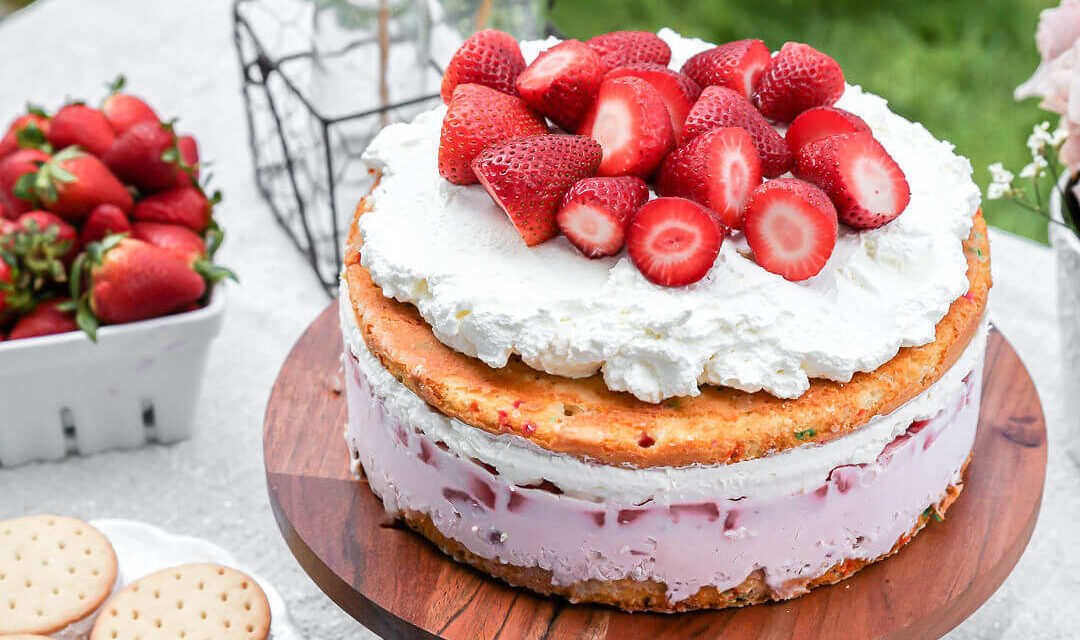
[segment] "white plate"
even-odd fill
[[[171,534],[159,528],[140,522],[117,519],[92,520],[90,524],[99,529],[111,542],[117,555],[121,577],[126,584],[158,571],[183,564],[208,562],[227,566],[244,572],[257,582],[266,594],[272,614],[271,637],[275,640],[304,640],[302,636],[292,623],[284,601],[270,583],[254,574],[237,561],[228,551],[212,543],[202,539]]]

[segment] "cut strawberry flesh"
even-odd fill
[[[565,48],[551,50],[548,54],[541,57],[531,65],[527,67],[526,71],[519,75],[517,85],[520,89],[535,91],[542,91],[567,72],[573,69],[577,61],[577,57],[572,49]]]
[[[804,280],[818,274],[825,266],[835,247],[838,226],[835,209],[825,194],[809,183],[793,179],[779,179],[768,182],[754,191],[747,205],[743,223],[746,237],[757,263],[766,270],[793,281]]]
[[[908,199],[906,192],[901,194],[897,184],[897,176],[899,169],[894,162],[889,162],[869,154],[856,154],[849,161],[840,163],[841,172],[853,196],[862,206],[870,211],[888,213],[897,212],[902,209],[899,201]],[[898,176],[903,179],[902,172]]]
[[[761,183],[760,161],[749,134],[743,135],[711,135],[708,151],[710,163],[710,206],[721,218],[728,227],[740,229],[743,210],[751,190]],[[734,131],[745,133],[743,129],[735,129]]]
[[[667,109],[658,93],[649,83],[634,77],[622,77],[603,81],[595,106],[582,122],[579,133],[594,138],[601,146],[604,153],[598,174],[605,176],[634,175],[644,178],[649,177],[676,142]]]
[[[592,258],[614,255],[623,247],[625,240],[625,224],[610,210],[599,206],[583,203],[576,203],[563,208],[558,212],[557,223],[563,234],[586,256]]]
[[[871,133],[870,127],[857,115],[835,107],[825,106],[807,110],[797,116],[788,129],[785,136],[792,153],[797,154],[801,148],[810,143],[823,138],[851,133]]]
[[[641,63],[612,69],[604,78],[629,77],[636,77],[649,83],[658,93],[667,108],[677,142],[681,142],[683,126],[688,113],[701,92],[701,88],[690,78],[661,65],[646,63]]]
[[[684,198],[657,198],[644,205],[635,216],[628,231],[627,244],[631,259],[645,277],[655,284],[666,286],[683,286],[699,281],[708,273],[714,263],[723,240],[722,230],[710,211],[698,204]]]

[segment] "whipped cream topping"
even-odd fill
[[[370,197],[372,209],[357,222],[364,245],[361,260],[386,295],[415,305],[440,341],[497,369],[516,353],[531,367],[561,376],[580,377],[602,371],[607,386],[650,402],[699,394],[699,385],[711,384],[795,399],[807,389],[811,377],[848,381],[855,372],[873,370],[896,355],[900,348],[932,342],[936,325],[968,287],[963,245],[981,198],[968,161],[954,154],[952,145],[936,140],[925,128],[889,111],[886,100],[850,85],[837,105],[861,116],[904,171],[913,191],[909,207],[900,217],[879,229],[858,232],[842,228],[832,257],[818,277],[791,283],[755,264],[741,233],[726,240],[711,270],[702,281],[682,288],[665,288],[648,282],[625,254],[598,260],[586,259],[562,236],[529,249],[481,185],[455,186],[438,176],[437,159],[443,106],[419,115],[413,122],[390,125],[377,136],[363,157],[383,178]],[[672,47],[672,68],[712,45],[664,30],[659,33]],[[558,41],[522,43],[527,60]]]
[[[822,445],[812,443],[760,458],[732,464],[637,468],[599,464],[566,454],[550,452],[515,434],[492,434],[437,412],[389,373],[367,349],[345,289],[342,285],[339,312],[347,353],[356,358],[355,366],[387,413],[433,441],[445,443],[448,451],[463,459],[475,459],[495,469],[501,477],[518,486],[540,485],[545,480],[558,487],[564,494],[594,502],[613,500],[627,504],[640,504],[649,501],[667,504],[719,498],[765,498],[791,495],[818,487],[835,467],[872,463],[889,443],[906,431],[913,422],[935,417],[957,396],[966,379],[983,359],[988,332],[986,321],[955,364],[928,389],[887,415],[875,416],[862,428]]]

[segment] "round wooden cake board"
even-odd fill
[[[452,561],[421,536],[387,524],[381,501],[364,484],[351,479],[343,429],[347,415],[339,368],[342,345],[335,301],[319,316],[293,348],[273,388],[265,417],[264,448],[269,497],[278,523],[291,550],[312,579],[342,608],[382,638],[498,639],[503,640],[573,638],[621,640],[703,638],[905,639],[938,638],[961,622],[991,596],[1019,560],[1035,525],[1042,494],[1046,460],[1046,436],[1042,410],[1032,381],[1011,345],[995,330],[989,338],[979,430],[963,493],[942,522],[932,522],[897,555],[864,569],[849,579],[786,602],[717,611],[674,614],[623,613],[612,608],[574,604],[518,589]]]

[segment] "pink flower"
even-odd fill
[[[1041,12],[1040,19],[1036,34],[1036,43],[1039,51],[1044,61],[1052,60],[1073,47],[1074,43],[1080,38],[1080,0],[1064,0],[1059,7],[1047,9]]]

